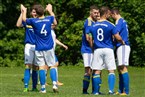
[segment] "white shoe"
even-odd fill
[[[58,93],[58,88],[55,84],[53,87],[53,91],[54,93]]]
[[[99,95],[99,93],[95,93],[92,95]]]
[[[41,88],[40,93],[46,93],[46,89],[42,89]]]

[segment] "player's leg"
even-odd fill
[[[104,61],[107,67],[109,74],[108,73],[108,78],[109,92],[110,95],[114,95],[115,93],[114,94],[115,81],[116,77],[115,79],[115,72],[114,72],[116,69],[116,67],[114,55],[114,51],[111,49],[108,48],[104,49],[104,54],[105,54],[104,58],[105,60]]]
[[[30,52],[30,54],[32,61],[32,65],[33,63],[32,68],[32,91],[39,91],[37,90],[38,76],[38,66],[35,65],[35,45],[31,45],[31,48],[29,52]]]
[[[84,63],[85,71],[83,81],[83,94],[88,94],[87,90],[88,92],[88,89],[90,82],[91,68],[90,67],[92,59],[92,53],[83,53],[82,55]]]
[[[47,76],[49,68],[48,65],[45,65],[45,77],[46,81],[45,85],[48,85],[47,80]]]
[[[93,80],[92,78],[93,82],[93,85],[94,89],[92,93],[92,94],[97,95],[101,94],[100,93],[100,88],[101,80],[100,76],[101,70],[93,70]]]
[[[126,45],[122,46],[120,46],[117,50],[118,65],[119,77],[119,92],[121,93],[125,92],[125,94],[129,94],[129,76],[127,67],[129,63],[129,57],[130,51],[130,47]]]
[[[55,70],[56,68],[57,80],[57,85],[62,86],[64,84],[58,81],[58,70],[59,62],[57,56],[55,54],[55,68],[56,66]]]
[[[100,49],[96,49],[94,52],[92,63],[92,66],[91,67],[93,71],[93,75],[92,78],[93,76],[92,81],[93,83],[92,84],[94,89],[92,93],[92,94],[97,95],[101,94],[100,93],[100,85],[102,82],[100,81],[102,81],[100,76],[102,68],[103,61],[103,57],[101,57],[102,55],[102,50]]]
[[[115,74],[114,70],[109,70],[108,79],[109,91],[110,96],[111,95],[115,95],[114,90],[115,85],[115,81],[116,77],[115,79]]]
[[[118,86],[123,85],[120,87],[119,88],[120,91],[119,91],[121,95],[123,93],[124,95],[124,93],[128,95],[129,93],[129,74],[126,66],[120,66],[118,67],[120,74],[118,75],[122,77],[122,79],[119,79],[119,84],[121,85]],[[120,83],[120,80],[121,82],[123,83]],[[121,89],[121,87],[122,87],[122,88]]]
[[[55,58],[54,49],[52,49],[47,51],[44,53],[45,57],[44,55],[45,59],[46,64],[50,67],[50,77],[52,81],[53,85],[53,90],[54,92],[58,92],[57,79],[57,73],[55,67],[56,69],[55,64]]]
[[[90,76],[91,72],[90,74],[91,70],[90,67],[85,67],[85,72],[83,80],[83,94],[88,94],[88,92],[87,92],[89,87],[90,81]]]
[[[24,51],[25,57],[25,65],[24,78],[24,92],[27,92],[28,91],[28,87],[31,74],[30,72],[31,68],[32,60],[33,60],[30,55],[32,54],[30,54],[31,46],[30,44],[26,44],[25,47]]]
[[[38,77],[38,66],[34,65],[33,64],[32,71],[32,91],[39,91],[37,89]]]
[[[28,87],[31,74],[30,73],[31,65],[29,64],[25,64],[24,77],[24,88],[23,92],[28,92]]]
[[[45,62],[44,55],[43,51],[35,51],[35,54],[36,58],[35,56],[36,65],[39,66],[39,78],[41,86],[41,88],[40,92],[42,93],[46,93],[46,89],[45,82],[46,82],[45,75]]]

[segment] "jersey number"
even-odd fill
[[[100,42],[101,41],[104,39],[103,33],[103,29],[101,28],[100,27],[97,31],[97,38]]]
[[[44,29],[46,25],[47,24],[43,24],[41,31],[41,34],[44,34],[46,36],[47,35],[47,31]]]

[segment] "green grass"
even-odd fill
[[[24,69],[19,67],[8,68],[4,67],[0,67],[0,97],[96,97],[93,95],[83,95],[82,92],[82,82],[84,69],[83,66],[60,66],[59,69],[59,80],[64,83],[64,85],[59,87],[59,93],[57,94],[53,93],[52,90],[52,86],[49,76],[48,75],[47,82],[51,84],[51,85],[47,86],[47,92],[46,94],[42,94],[38,92],[32,92],[24,93],[23,90],[23,84],[21,81],[21,80],[23,77],[23,73]],[[141,68],[131,67],[129,68],[130,80],[130,95],[126,97],[144,97],[145,95],[145,68]],[[107,71],[104,70],[102,76],[103,84],[102,82],[101,92],[106,93],[106,95],[100,95],[97,97],[110,97],[112,96],[107,95],[108,91],[107,76]],[[116,74],[116,82],[115,91],[117,91],[118,85],[118,80],[117,71]],[[31,83],[30,81],[29,89],[31,90]],[[91,87],[90,85],[89,91],[91,94]],[[113,97],[117,97],[120,95],[115,95]],[[40,85],[37,87],[40,88]]]

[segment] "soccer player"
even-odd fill
[[[53,29],[52,28],[51,32],[53,39],[54,43],[54,47],[53,47],[55,50],[56,44],[57,44],[63,47],[63,49],[64,47],[66,51],[68,48],[66,45],[59,41],[56,37],[56,35]],[[57,56],[55,54],[55,63],[57,75],[57,84],[61,86],[62,85],[64,84],[60,82],[58,80],[58,66],[59,64]],[[52,24],[52,26],[53,26],[53,25]]]
[[[52,25],[52,27],[51,32],[54,43],[53,49],[55,50],[56,44],[57,44],[65,48],[66,51],[68,48],[66,45],[59,41],[56,37],[56,35],[53,29],[54,27],[54,25]],[[59,64],[57,56],[55,54],[55,67],[57,74],[57,85],[61,86],[62,85],[64,84],[60,82],[58,80],[58,66]],[[48,69],[46,66],[46,71],[47,73],[47,69]],[[46,75],[47,77],[47,74]]]
[[[24,52],[25,56],[25,65],[24,80],[23,78],[24,82],[24,92],[28,92],[28,87],[31,74],[31,71],[30,71],[32,67],[32,82],[33,86],[32,87],[32,91],[37,91],[37,78],[38,76],[37,71],[38,67],[37,66],[36,67],[34,63],[35,47],[35,42],[34,31],[32,27],[33,26],[28,25],[24,22],[22,20],[22,13],[21,13],[17,21],[16,26],[18,27],[22,27],[22,25],[25,29],[25,48]],[[34,18],[36,18],[36,12],[33,8],[31,11],[31,16]]]
[[[117,52],[116,51],[117,55],[118,64],[119,80],[119,91],[118,91],[120,95],[128,95],[129,93],[129,76],[127,66],[128,68],[129,63],[130,47],[129,38],[128,34],[129,36],[128,27],[126,21],[122,18],[118,9],[112,9],[112,16],[116,21],[116,29],[115,31],[120,34],[120,35],[124,41],[125,43],[125,45],[122,45],[118,42],[116,42]]]
[[[113,36],[122,44],[124,44],[124,42],[121,38],[117,32],[116,33],[114,32],[115,26],[106,19],[110,16],[110,11],[108,7],[103,7],[105,6],[101,7],[99,11],[100,11],[100,20],[97,21],[90,29],[90,40],[89,42],[92,47],[93,45],[94,50],[94,54],[92,62],[93,78],[93,85],[94,89],[93,94],[95,95],[99,95],[99,85],[101,82],[100,74],[102,69],[102,65],[105,65],[109,73],[108,75],[109,93],[110,95],[114,95],[115,76],[114,70],[116,69],[114,54],[113,47],[114,49],[113,40]]]
[[[98,7],[94,5],[93,4],[90,8],[90,16],[85,20],[83,32],[82,37],[82,42],[81,51],[84,63],[85,70],[83,82],[83,94],[88,94],[87,90],[88,90],[89,85],[90,81],[91,69],[90,65],[91,67],[91,65],[93,54],[92,54],[93,52],[91,47],[90,46],[88,41],[89,39],[87,32],[89,31],[88,29],[100,18],[99,11]]]
[[[23,6],[21,6],[22,12],[22,17],[23,21],[24,21],[28,24],[32,26],[34,30],[35,39],[36,39],[35,43],[36,47],[35,48],[36,64],[37,65],[39,66],[39,76],[41,87],[40,93],[46,93],[46,89],[45,82],[46,82],[45,77],[45,65],[48,65],[50,68],[50,77],[52,81],[53,85],[53,91],[56,92],[58,91],[57,81],[56,70],[54,67],[55,63],[55,56],[53,46],[54,43],[52,38],[51,31],[51,26],[52,24],[57,25],[57,21],[56,21],[54,12],[52,10],[52,5],[50,4],[49,3],[46,7],[46,11],[48,11],[51,16],[44,16],[44,9],[42,5],[38,4],[33,7],[33,9],[35,9],[37,16],[37,18],[32,18],[30,19],[26,18],[27,8],[26,8]]]

